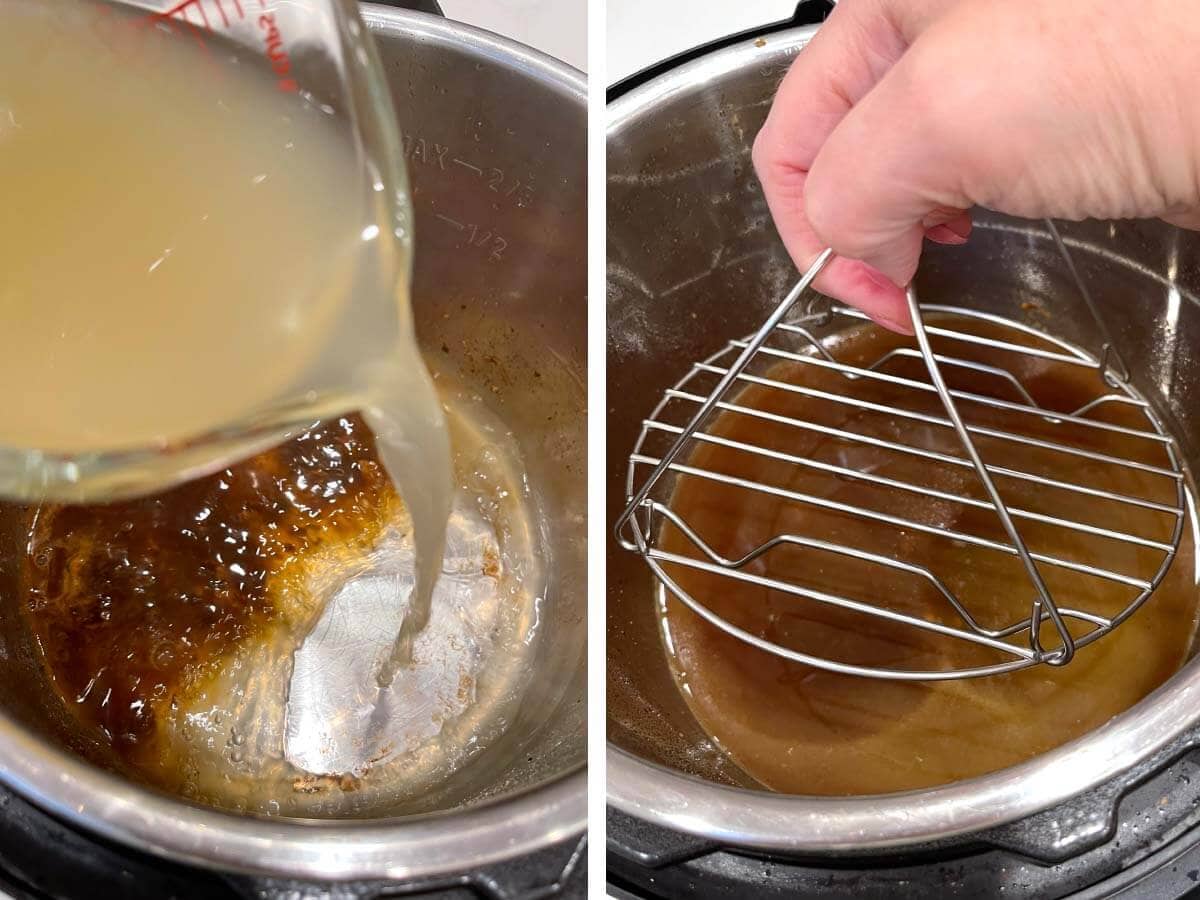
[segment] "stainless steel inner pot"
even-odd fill
[[[607,359],[608,421],[606,471],[608,522],[615,521],[625,503],[626,462],[644,417],[690,364],[757,327],[798,276],[773,230],[749,155],[780,78],[816,30],[806,27],[725,48],[670,71],[610,103],[607,135],[608,181]],[[608,799],[618,809],[658,824],[740,845],[787,851],[864,850],[944,838],[1019,819],[1100,784],[1200,722],[1200,659],[1195,659],[1150,697],[1089,735],[1016,767],[935,789],[882,796],[834,798],[787,796],[760,791],[706,739],[682,701],[661,649],[653,582],[643,561],[609,541],[607,549]],[[1152,223],[1083,223],[1063,229],[1074,257],[1141,389],[1179,440],[1183,457],[1195,474],[1200,452],[1200,237]],[[984,213],[966,248],[929,247],[916,284],[920,294],[1022,320],[1022,302],[1039,301],[1052,317],[1038,326],[1096,352],[1101,346],[1096,325],[1060,299],[1077,295],[1044,227]]]
[[[363,14],[376,39],[404,137],[416,212],[414,304],[422,346],[467,383],[491,389],[489,400],[514,433],[545,508],[550,574],[534,680],[507,732],[520,738],[521,751],[505,763],[452,780],[439,794],[440,812],[412,817],[355,821],[256,819],[189,805],[101,771],[70,753],[71,735],[36,684],[42,677],[10,615],[0,616],[0,779],[37,804],[90,831],[165,856],[206,865],[286,876],[327,878],[412,877],[461,870],[508,858],[582,832],[585,823],[586,457],[586,86],[582,74],[517,44],[439,18],[366,4]],[[13,604],[14,552],[24,535],[0,533],[0,597]],[[558,361],[556,379],[534,377],[547,357]]]

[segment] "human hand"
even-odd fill
[[[1161,218],[1184,227],[1200,228],[1200,71],[1193,48],[1200,45],[1200,11],[1176,0],[1144,0],[1131,22],[1126,3],[1115,0],[1056,0],[1031,4],[1003,0],[843,0],[787,73],[754,148],[754,162],[779,232],[796,265],[803,271],[827,245],[838,254],[816,283],[819,290],[864,310],[882,325],[900,331],[912,331],[903,290],[916,271],[924,239],[959,245],[969,237],[973,205],[1027,218]]]

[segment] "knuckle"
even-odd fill
[[[815,169],[806,186],[805,203],[806,216],[814,234],[824,246],[833,246],[840,254],[852,256],[862,249],[860,239],[856,231],[852,217],[847,214],[848,205],[840,201],[842,192],[837,187],[841,183],[837,175],[829,173],[823,168]]]

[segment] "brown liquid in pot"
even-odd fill
[[[664,603],[662,622],[677,683],[702,728],[751,776],[775,791],[821,795],[878,793],[930,787],[1011,766],[1093,730],[1163,683],[1189,656],[1197,621],[1197,576],[1190,520],[1178,555],[1161,586],[1142,608],[1111,634],[1084,648],[1065,669],[1040,666],[1007,675],[941,682],[900,682],[841,675],[781,659],[724,634],[673,598]],[[782,532],[837,541],[932,569],[984,626],[998,627],[1028,616],[1033,589],[1015,558],[908,529],[904,531],[695,477],[679,476],[671,505],[718,553],[737,559]],[[696,600],[748,631],[796,650],[859,665],[929,670],[1000,662],[995,651],[675,565],[667,570]],[[997,540],[1005,539],[994,513],[868,485],[713,445],[697,445],[685,463]],[[944,598],[922,578],[814,549],[775,547],[746,570],[948,624],[961,624]],[[708,425],[709,434],[958,494],[985,496],[973,471],[844,441],[731,412],[721,412]],[[751,385],[733,400],[741,405],[961,456],[954,431]],[[986,462],[1171,504],[1176,491],[1168,479],[983,438],[977,444]],[[1172,533],[1173,517],[1005,478],[996,479],[1007,505],[1167,541]],[[1162,552],[1019,520],[1018,526],[1031,549],[1149,579],[1163,560]],[[967,420],[1166,466],[1161,446],[1099,430],[1070,429],[1032,417],[959,403]],[[1106,392],[1093,371],[1012,356],[975,353],[972,358],[1010,368],[1042,406],[1067,412]],[[842,375],[786,361],[769,370],[773,379],[933,414],[941,413],[936,395],[861,380],[849,388]],[[1138,589],[1043,565],[1040,570],[1059,605],[1112,615],[1134,599]],[[844,362],[867,365],[904,340],[871,327],[845,335],[835,355]],[[988,375],[945,368],[950,387],[1022,403],[1014,388]],[[1146,419],[1127,407],[1097,409],[1094,418],[1145,430]],[[700,554],[676,529],[665,525],[659,544],[668,551],[695,557]],[[883,371],[925,381],[920,360],[895,359]],[[1042,633],[1048,647],[1056,640],[1048,627]]]
[[[286,631],[303,637],[320,608],[299,602],[308,592],[286,589],[290,569],[301,569],[306,554],[334,549],[348,559],[364,554],[374,543],[399,500],[375,453],[375,440],[360,418],[349,416],[317,425],[296,439],[228,469],[152,497],[104,505],[44,505],[37,511],[24,564],[25,617],[40,649],[48,676],[82,725],[99,730],[119,758],[170,790],[181,775],[163,736],[183,697],[209,678],[235,648],[260,638],[266,628],[284,623]]]

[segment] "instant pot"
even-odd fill
[[[1200,895],[1200,661],[1195,657],[1150,696],[1091,733],[1017,766],[939,788],[880,796],[791,797],[759,790],[701,731],[682,700],[661,646],[656,587],[643,561],[610,538],[607,552],[608,882],[612,897],[856,897],[1167,898]],[[606,461],[607,521],[614,522],[625,505],[627,461],[646,415],[692,362],[755,330],[799,276],[773,230],[751,161],[750,150],[784,72],[814,34],[831,5],[804,3],[791,22],[732,37],[665,62],[614,87],[609,93],[608,163],[607,384],[609,403]],[[1194,472],[1200,447],[1200,318],[1200,237],[1154,222],[1064,225],[1063,235],[1125,358],[1170,428]],[[982,213],[965,248],[929,247],[918,278],[918,295],[956,294],[962,304],[1021,319],[1020,301],[1052,298],[1073,289],[1047,230],[1038,224]],[[1087,321],[1052,318],[1044,329],[1097,348]]]
[[[55,744],[52,711],[29,685],[29,654],[0,634],[0,891],[17,898],[138,897],[269,898],[423,896],[505,898],[582,896],[586,879],[586,746],[585,735],[586,547],[576,524],[546,534],[551,559],[535,677],[508,731],[522,743],[522,753],[450,798],[442,812],[393,819],[308,821],[240,816],[187,804],[103,772]],[[586,82],[581,73],[526,47],[435,15],[437,3],[418,2],[423,12],[364,3],[363,16],[375,39],[401,127],[415,210],[414,314],[422,346],[467,382],[491,386],[491,402],[513,432],[552,522],[584,522],[586,489]],[[534,361],[551,353],[569,376],[552,385],[535,382]],[[13,581],[11,560],[0,560],[0,591]]]

